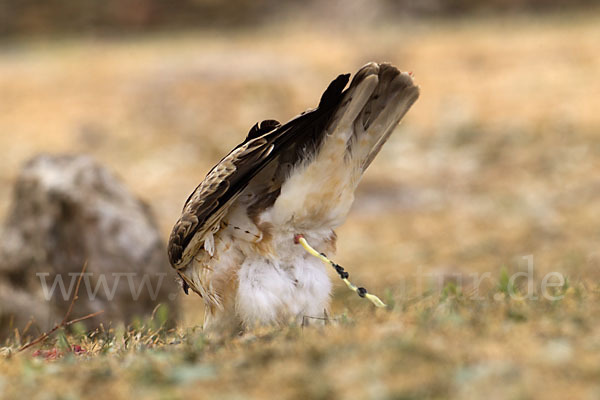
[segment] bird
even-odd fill
[[[354,199],[354,193],[364,173],[403,117],[419,96],[419,88],[413,81],[412,73],[401,72],[391,64],[371,62],[358,69],[350,82],[350,74],[341,74],[331,82],[322,95],[316,108],[307,110],[283,125],[275,120],[265,120],[252,126],[244,140],[215,165],[187,199],[169,237],[168,254],[170,262],[181,279],[181,285],[187,295],[190,289],[201,297],[205,307],[203,328],[208,331],[223,332],[243,332],[258,326],[305,322],[307,318],[324,321],[328,315],[332,285],[324,264],[296,243],[299,234],[319,252],[333,254],[336,248],[336,229],[345,222]]]

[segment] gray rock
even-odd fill
[[[104,309],[104,314],[87,322],[90,327],[103,323],[122,321],[126,323],[149,314],[159,303],[168,304],[171,317],[176,310],[175,299],[180,290],[166,257],[166,252],[154,219],[148,206],[136,197],[115,177],[88,156],[76,155],[40,155],[28,162],[17,177],[12,201],[0,237],[0,337],[12,326],[22,328],[32,317],[38,329],[45,330],[61,320],[67,309],[83,265],[87,265],[71,319]]]

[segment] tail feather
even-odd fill
[[[350,139],[352,132],[352,126],[367,106],[372,97],[374,91],[378,85],[379,81],[377,74],[369,74],[368,76],[364,76],[357,85],[352,85],[347,91],[339,109],[343,113],[337,116],[338,121],[335,127],[335,131],[344,135],[345,133],[348,137],[346,139]]]
[[[415,86],[412,79],[408,73],[402,73],[390,64],[381,64],[369,63],[357,73],[349,88],[347,96],[352,99],[354,91],[364,86],[363,82],[370,80],[376,81],[376,85],[371,91],[367,100],[362,99],[356,106],[361,108],[360,112],[354,115],[352,134],[347,143],[347,156],[364,172],[379,152],[399,122],[419,96],[419,88]]]

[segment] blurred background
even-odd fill
[[[268,117],[285,121],[316,104],[323,90],[338,73],[353,72],[368,61],[388,61],[414,74],[422,95],[363,179],[354,210],[347,224],[340,229],[339,259],[363,279],[389,281],[405,277],[417,265],[427,269],[495,269],[525,254],[534,254],[539,267],[555,269],[578,260],[591,260],[590,273],[598,274],[596,244],[600,230],[599,125],[600,17],[598,1],[516,0],[482,2],[466,0],[442,1],[238,1],[186,0],[173,3],[156,0],[61,0],[37,1],[3,0],[0,6],[0,215],[5,215],[13,181],[23,163],[40,152],[89,154],[116,174],[153,208],[165,241],[185,199],[215,162],[239,142],[254,123]]]
[[[522,256],[534,256],[536,283],[549,271],[559,271],[572,281],[597,283],[600,278],[600,50],[600,0],[518,0],[420,0],[278,1],[158,0],[0,0],[0,219],[6,218],[15,179],[25,161],[42,152],[88,154],[112,171],[151,207],[165,242],[187,196],[221,157],[242,140],[253,123],[270,118],[285,121],[316,104],[328,83],[340,73],[354,72],[368,61],[387,61],[413,74],[422,94],[366,174],[358,190],[356,204],[346,224],[340,228],[337,261],[348,269],[355,281],[400,303],[415,296],[415,271],[444,278],[489,272],[496,278],[503,267],[510,272],[523,270]],[[361,311],[366,306],[336,283],[333,313]],[[200,299],[191,295],[184,299],[184,327],[201,322]],[[494,355],[507,349],[519,357],[524,352],[488,337],[484,347]],[[592,348],[598,350],[598,323],[587,327]],[[539,383],[539,370],[526,378]],[[569,393],[567,384],[554,394]],[[585,376],[593,381],[597,368]],[[574,350],[587,355],[588,346]],[[530,339],[530,346],[545,345]]]
[[[24,162],[40,152],[89,154],[113,172],[151,206],[165,241],[185,199],[213,164],[241,140],[255,122],[269,118],[285,121],[316,104],[323,90],[337,74],[355,71],[368,61],[388,61],[414,74],[422,95],[363,179],[352,215],[339,232],[339,261],[376,291],[410,276],[417,266],[425,271],[449,272],[494,271],[532,254],[540,271],[561,269],[570,274],[599,276],[600,194],[600,114],[597,110],[600,93],[600,11],[598,1],[516,0],[482,2],[466,0],[442,1],[238,1],[184,0],[173,3],[156,0],[59,0],[37,1],[3,0],[0,8],[0,215],[6,214],[14,179]]]

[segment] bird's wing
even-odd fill
[[[342,100],[345,88],[349,79],[349,73],[337,77],[328,87],[322,96],[318,108],[304,113],[283,125],[271,120],[255,125],[250,131],[246,139],[219,162],[207,175],[186,201],[181,216],[175,225],[169,238],[168,251],[171,264],[177,269],[185,267],[200,250],[207,236],[219,230],[221,220],[238,197],[256,175],[280,155],[285,154],[287,160],[292,152],[297,160],[308,152],[314,152],[322,139],[329,121]]]

